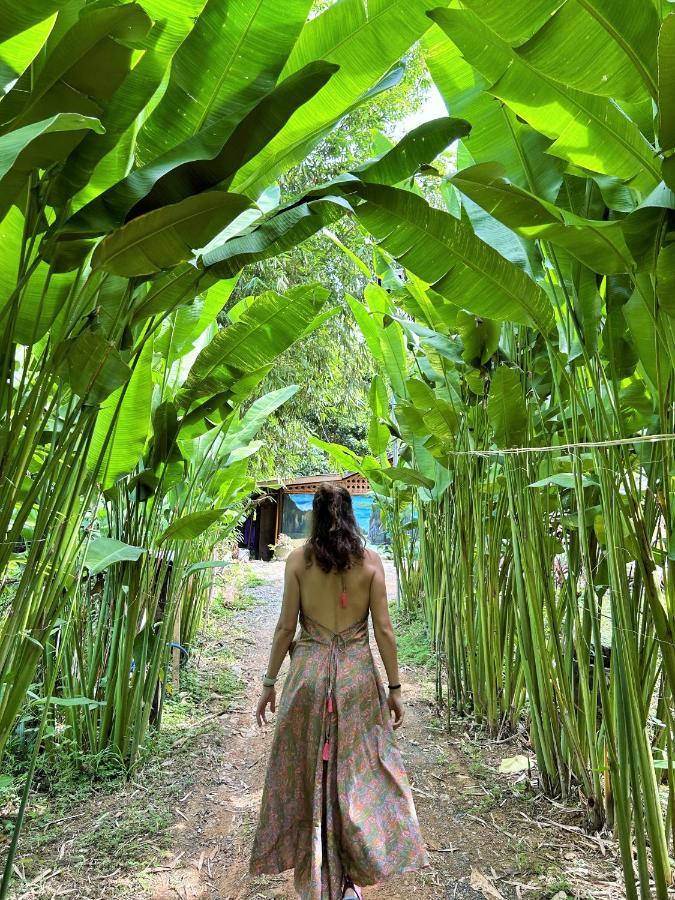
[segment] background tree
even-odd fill
[[[313,434],[329,442],[340,443],[361,454],[367,452],[367,434],[369,421],[368,392],[374,371],[373,362],[355,325],[345,296],[361,294],[367,282],[364,272],[325,234],[319,234],[289,252],[249,268],[240,282],[233,299],[269,289],[280,291],[315,280],[331,290],[329,302],[341,310],[303,342],[281,356],[259,389],[262,394],[291,383],[302,385],[297,394],[268,420],[260,436],[264,444],[251,463],[254,477],[288,477],[333,470],[334,465],[324,452],[311,444],[308,437]],[[431,88],[431,80],[419,47],[415,47],[394,70],[392,77],[399,79],[397,85],[374,99],[371,104],[348,114],[308,157],[279,180],[278,190],[282,200],[290,199],[309,186],[320,185],[386,151],[406,129],[406,122],[423,109]],[[337,238],[362,260],[367,267],[373,269],[373,241],[353,218],[344,217],[331,229]],[[320,2],[317,9],[330,5]]]

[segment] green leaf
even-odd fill
[[[97,116],[102,109],[96,101],[108,99],[120,85],[130,68],[132,53],[130,44],[141,40],[147,33],[152,23],[144,9],[138,3],[127,3],[119,6],[92,9],[78,18],[50,50],[38,72],[25,83],[23,77],[0,103],[0,118],[4,123],[17,116],[15,126],[21,126],[63,111],[64,97],[68,98],[69,112]]]
[[[174,403],[170,401],[162,401],[152,413],[152,451],[150,464],[153,469],[157,469],[161,463],[169,461],[175,452],[175,444],[179,429],[178,424],[177,411]]]
[[[531,66],[554,80],[591,94],[598,94],[623,102],[634,103],[656,95],[655,60],[659,18],[653,4],[638,2],[629,12],[615,0],[578,0],[572,3],[564,3],[528,42],[518,47],[518,55]]]
[[[433,436],[440,442],[443,452],[455,446],[455,438],[460,426],[460,413],[454,405],[445,399],[434,397],[433,404],[429,410],[423,414],[423,422]]]
[[[328,454],[340,468],[347,471],[362,472],[362,458],[348,448],[342,445],[325,441],[318,438],[313,435],[308,435],[308,442],[312,445],[322,450]]]
[[[109,537],[100,536],[91,540],[87,546],[84,558],[83,564],[87,569],[90,577],[93,577],[110,566],[118,562],[138,560],[142,554],[146,552],[144,548],[133,546]]]
[[[24,0],[20,3],[16,3],[11,0],[1,0],[0,5],[0,45],[12,37],[30,29],[52,16],[54,12],[67,5],[71,0]]]
[[[82,707],[86,707],[89,709],[94,709],[105,706],[105,702],[83,697],[52,697],[48,698],[38,698],[35,702],[43,705],[47,703],[52,706],[65,708]]]
[[[209,191],[139,216],[120,228],[110,233],[98,246],[92,258],[91,267],[127,277],[145,275],[174,266],[192,256],[196,248],[202,247],[250,205],[250,201],[243,196],[219,191]]]
[[[312,99],[289,119],[286,125],[237,176],[233,185],[234,190],[254,197],[280,174],[300,162],[318,141],[371,90],[376,89],[380,81],[429,27],[425,12],[428,5],[426,0],[371,0],[367,5],[361,0],[341,0],[307,22],[281,75],[284,79],[310,62],[321,59],[339,66],[339,71]]]
[[[56,362],[58,371],[76,394],[88,405],[97,405],[117,391],[129,380],[131,373],[129,366],[125,363],[114,345],[97,332],[85,330],[76,337],[68,339],[61,344],[56,352]]]
[[[165,20],[155,25],[146,41],[148,47],[109,101],[101,115],[101,121],[106,132],[102,134],[88,134],[69,155],[50,187],[50,197],[59,205],[63,205],[76,194],[73,209],[80,208],[127,175],[134,160],[134,138],[138,120],[163,81],[172,49],[172,40],[166,40],[166,33],[179,29],[180,16],[176,12],[171,25]],[[151,5],[165,0],[152,0]]]
[[[240,420],[233,422],[229,427],[219,450],[224,466],[236,461],[234,454],[249,444],[269,417],[274,412],[296,394],[299,389],[299,385],[290,385],[283,388],[267,393],[253,402],[246,411]]]
[[[656,390],[659,383],[667,383],[671,363],[665,346],[657,352],[657,343],[663,340],[663,323],[659,315],[658,329],[655,318],[652,299],[648,302],[646,298],[651,298],[653,293],[650,276],[638,275],[638,283],[641,289],[636,288],[629,299],[621,308],[646,375]]]
[[[258,0],[254,3],[234,3],[223,0],[209,0],[172,61],[170,79],[163,97],[141,129],[137,143],[137,155],[141,165],[149,162],[214,122],[235,126],[259,99],[274,88],[280,73],[304,24],[312,0],[289,0],[281,4],[276,0]]]
[[[199,280],[202,276],[202,271],[191,264],[186,263],[179,266],[164,275],[152,284],[149,291],[140,301],[133,314],[133,324],[146,318],[171,311],[181,304],[191,301],[196,293]]]
[[[158,545],[170,540],[190,540],[197,537],[218,521],[228,512],[228,508],[218,508],[216,509],[204,510],[188,514],[177,519],[164,531],[157,541]]]
[[[465,0],[464,5],[474,11],[492,29],[499,32],[503,40],[514,46],[521,45],[543,26],[562,4],[565,0],[513,0],[507,5],[501,0]]]
[[[220,277],[232,277],[245,266],[277,255],[298,245],[327,225],[331,224],[352,210],[347,201],[339,197],[328,197],[298,204],[281,211],[246,234],[231,239],[204,254],[203,261],[209,272]]]
[[[548,487],[553,485],[565,489],[576,489],[576,477],[571,473],[559,473],[548,476],[530,484],[529,486],[534,488],[543,487]],[[597,482],[582,474],[582,484],[584,487],[593,486],[597,486]]]
[[[13,307],[12,314],[15,318],[13,338],[18,344],[31,345],[39,341],[53,324],[58,314],[64,308],[75,278],[70,274],[54,274],[46,263],[39,263],[24,286],[17,301],[15,294],[17,283],[25,221],[23,214],[16,206],[12,206],[0,224],[0,308],[5,316],[9,313],[4,307],[11,303]]]
[[[520,186],[533,188],[531,179],[538,175],[537,160],[543,156],[542,148],[529,147],[526,168],[522,152],[523,134],[525,130],[531,131],[528,126],[518,121],[511,111],[486,92],[491,83],[463,58],[459,50],[435,24],[423,39],[425,60],[435,83],[449,110],[470,122],[472,126],[471,135],[460,144],[476,163],[499,160],[505,167],[511,179]],[[555,199],[561,179],[556,170],[562,168],[562,161],[557,166],[551,157],[546,157],[546,181],[537,178],[537,191],[548,199]],[[547,146],[550,142],[533,132],[537,140]]]
[[[355,209],[358,219],[399,263],[433,286],[434,290],[453,303],[480,315],[501,321],[505,320],[535,325],[546,332],[552,327],[553,317],[548,298],[541,288],[519,269],[474,235],[472,231],[451,215],[432,208],[421,198],[409,192],[378,185],[362,185],[357,191],[365,202]]]
[[[463,348],[462,357],[465,362],[477,368],[485,365],[496,352],[499,346],[501,330],[499,325],[492,320],[474,316],[460,309],[457,315],[457,330],[462,340]]]
[[[372,414],[379,419],[385,419],[389,417],[389,401],[387,387],[385,382],[379,375],[375,374],[372,379],[369,391],[369,404]]]
[[[212,568],[222,568],[231,565],[231,560],[211,560],[191,564],[186,570],[182,576],[184,580],[197,572]]]
[[[378,159],[352,170],[361,180],[372,183],[396,184],[414,175],[421,164],[429,164],[453,142],[468,135],[472,126],[464,120],[445,117],[425,122],[405,135],[398,144]]]
[[[186,408],[196,400],[222,392],[235,384],[238,379],[261,370],[292,344],[304,330],[308,322],[319,312],[328,296],[328,291],[318,285],[309,284],[291,289],[284,295],[268,292],[260,296],[241,316],[235,323],[221,330],[197,357],[177,398],[178,402]]]
[[[134,217],[216,187],[228,188],[235,173],[262,147],[266,146],[297,108],[306,103],[334,74],[335,66],[322,62],[315,62],[296,73],[260,100],[254,108],[234,129],[218,120],[191,138],[144,166],[133,170],[128,176],[98,196],[69,219],[59,231],[64,234],[79,233],[93,235],[103,233]]]
[[[562,247],[594,271],[606,274],[632,271],[635,264],[624,238],[621,221],[593,221],[563,210],[510,183],[504,176],[503,168],[498,164],[483,164],[464,169],[450,179],[461,192],[472,199],[491,215],[524,238],[548,240]]]
[[[153,386],[151,368],[153,348],[152,339],[148,339],[135,363],[128,383],[107,398],[98,414],[87,459],[88,466],[105,489],[109,488],[120,478],[132,472],[143,455],[150,429]]]
[[[6,40],[0,39],[0,94],[6,92],[12,84],[26,69],[33,61],[40,51],[54,26],[56,15],[52,14],[51,16],[35,23]],[[0,28],[6,24],[3,22]]]
[[[659,121],[659,142],[662,150],[672,150],[675,146],[675,13],[671,13],[663,20],[658,41],[658,99]]]
[[[495,442],[499,447],[508,448],[523,445],[527,437],[528,418],[519,374],[513,369],[501,365],[492,376],[488,399],[488,417],[493,431]]]
[[[371,283],[367,285],[364,291],[364,298],[377,323],[382,363],[395,391],[403,390],[403,383],[407,375],[407,367],[406,350],[402,328],[392,315],[394,308],[388,293],[379,285]]]
[[[656,291],[660,308],[670,316],[675,318],[675,241],[662,247],[658,256],[656,268]]]
[[[385,478],[392,481],[398,481],[411,486],[418,487],[420,486],[430,488],[434,488],[434,480],[411,468],[399,466],[393,466],[381,470],[379,474]]]
[[[548,78],[521,58],[497,33],[489,28],[471,10],[441,9],[429,13],[461,51],[464,56],[492,85],[488,90],[537,130],[554,141],[548,152],[582,168],[628,180],[638,177],[650,188],[661,180],[653,149],[635,124],[607,98],[591,95],[560,84]]]
[[[77,113],[60,113],[49,118],[25,126],[0,136],[0,204],[4,206],[13,199],[16,193],[17,177],[25,177],[32,169],[45,166],[55,159],[48,136],[61,132],[83,132],[88,129],[101,133],[105,130],[98,119],[81,115]],[[9,172],[11,178],[5,183],[5,178]],[[8,192],[3,189],[6,183],[8,187]]]

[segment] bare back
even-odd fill
[[[364,559],[342,574],[336,572],[326,573],[313,561],[308,566],[301,549],[294,565],[300,588],[300,608],[310,618],[332,631],[341,631],[366,618],[370,606],[372,582],[377,570],[376,564],[371,551],[366,550]],[[340,606],[339,600],[342,589],[343,577],[347,593],[347,604],[345,608]]]

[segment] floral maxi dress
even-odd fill
[[[294,867],[294,885],[302,900],[340,900],[346,873],[358,885],[376,884],[392,875],[431,865],[422,837],[403,760],[396,741],[384,687],[373,658],[369,642],[368,617],[336,633],[300,612],[300,632],[290,646],[290,665],[277,706],[277,715],[249,867],[250,874],[275,874]]]

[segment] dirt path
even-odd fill
[[[146,764],[125,783],[96,778],[81,791],[81,765],[77,781],[69,782],[63,758],[55,795],[34,795],[27,828],[21,840],[12,900],[40,900],[65,896],[82,900],[237,900],[296,899],[291,873],[250,878],[248,864],[274,722],[259,730],[254,718],[261,673],[266,664],[281,601],[283,563],[237,565],[241,601],[229,590],[208,623],[198,652],[181,679],[181,693],[168,704],[157,746],[148,748]],[[554,804],[537,793],[536,771],[499,775],[500,760],[528,752],[520,739],[488,743],[468,720],[453,722],[450,732],[434,701],[433,669],[407,663],[406,647],[418,650],[424,639],[399,633],[399,652],[406,716],[403,727],[396,732],[432,865],[429,870],[400,876],[364,890],[365,900],[517,900],[617,900],[624,897],[615,844],[606,836],[590,836],[582,832],[579,807]],[[389,564],[389,595],[395,596],[394,572]],[[371,632],[372,655],[385,676]],[[288,667],[288,656],[280,670],[283,679]],[[251,575],[257,575],[257,586],[251,587]]]
[[[420,670],[400,665],[407,714],[403,728],[397,732],[422,829],[432,860],[432,870],[400,876],[378,886],[364,888],[364,898],[435,900],[470,900],[527,897],[556,898],[622,898],[614,847],[604,839],[587,837],[578,828],[575,810],[557,808],[539,799],[524,801],[525,778],[498,776],[467,733],[446,733],[433,700],[433,685],[420,679]],[[215,898],[219,900],[255,900],[259,898],[295,898],[291,873],[251,878],[246,871],[274,724],[259,730],[252,714],[259,691],[259,675],[266,664],[281,597],[283,568],[282,564],[251,564],[267,583],[252,590],[259,603],[238,615],[237,622],[245,632],[239,639],[239,665],[247,690],[236,711],[221,719],[219,747],[195,775],[195,792],[180,809],[180,818],[173,830],[175,858],[164,871],[156,872],[149,887],[152,900]],[[497,746],[497,758],[513,756],[520,748]],[[371,634],[374,657],[384,677],[380,658]],[[393,570],[389,569],[390,597],[393,593]],[[286,658],[281,670],[282,678],[289,664]]]

